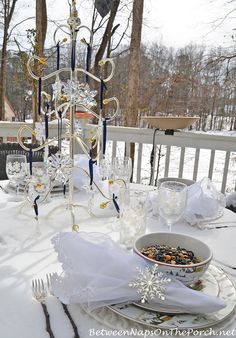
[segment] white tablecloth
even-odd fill
[[[5,205],[0,204],[0,217],[1,221],[0,232],[0,299],[1,303],[0,310],[0,338],[45,338],[49,336],[45,330],[45,321],[41,306],[32,298],[31,283],[32,278],[45,278],[46,273],[57,271],[62,271],[50,241],[53,235],[61,231],[71,231],[71,225],[70,213],[65,207],[65,200],[61,198],[53,198],[51,202],[40,207],[39,221],[35,221],[33,209],[20,203],[9,202]],[[178,224],[173,227],[173,231],[194,236],[208,243],[214,252],[215,264],[219,264],[218,261],[230,266],[236,267],[236,214],[226,209],[222,218],[216,220],[216,226],[230,225],[228,228],[206,230],[202,230],[183,224]],[[113,239],[118,240],[118,232],[114,231],[115,218],[92,218],[85,209],[80,207],[76,211],[76,218],[81,230],[90,232],[95,231],[109,234]],[[67,318],[64,313],[60,303],[55,297],[48,297],[47,304],[51,318],[52,328],[56,338],[73,338],[73,331]],[[112,335],[106,325],[99,323],[81,310],[79,306],[75,305],[69,307],[77,326],[81,338],[96,336],[96,330],[100,330],[100,335]],[[156,219],[148,219],[147,231],[167,231],[166,227]],[[223,266],[223,269],[232,275],[232,278],[236,280],[236,270]],[[78,194],[77,199],[85,202],[84,195]],[[1,194],[1,201],[8,197]],[[236,321],[231,328],[236,328]]]

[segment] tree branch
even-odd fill
[[[130,12],[130,15],[129,15],[126,27],[117,44],[116,43],[115,47],[111,48],[111,52],[112,52],[118,48],[121,42],[126,34],[127,30],[128,30],[130,21],[132,14],[132,12]]]
[[[14,29],[23,23],[29,20],[34,19],[35,19],[34,15],[33,17],[30,17],[23,20],[14,25],[9,32],[8,36],[10,37]]]
[[[111,37],[112,28],[117,11],[120,3],[120,0],[113,0],[109,18],[102,40],[101,44],[96,54],[95,59],[95,69],[97,68],[98,64],[98,63],[102,58],[106,49],[108,43]]]

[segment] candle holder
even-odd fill
[[[57,28],[54,34],[54,41],[57,53],[57,69],[51,73],[47,75],[38,76],[34,70],[34,64],[45,65],[47,60],[36,55],[29,58],[27,66],[28,71],[32,78],[38,82],[38,117],[39,121],[34,129],[26,125],[22,126],[18,132],[18,141],[22,148],[29,152],[30,172],[32,178],[32,153],[44,148],[45,154],[44,159],[51,182],[48,187],[48,195],[52,189],[54,180],[61,182],[64,187],[64,193],[66,196],[66,187],[69,182],[67,205],[71,213],[73,231],[78,228],[75,220],[73,196],[74,192],[73,177],[75,145],[77,143],[88,158],[89,164],[89,173],[86,172],[90,179],[90,189],[93,185],[93,166],[100,156],[105,156],[107,123],[113,120],[120,110],[119,100],[115,97],[104,99],[104,90],[107,84],[112,78],[114,74],[114,62],[110,59],[104,59],[99,62],[100,67],[104,67],[107,62],[111,65],[111,71],[109,75],[103,79],[96,76],[91,73],[89,67],[91,59],[92,37],[92,31],[86,26],[82,25],[76,7],[76,1],[72,0],[70,6],[70,15],[66,25],[62,25]],[[84,133],[78,131],[75,122],[76,106],[80,106],[87,112],[91,114],[96,122],[88,144],[83,138]],[[87,30],[90,34],[90,41],[88,44],[84,38],[79,42],[87,44],[87,52],[86,69],[77,66],[76,61],[76,56],[77,38],[78,32],[83,29]],[[70,39],[70,50],[71,62],[70,67],[66,67],[60,68],[60,47],[67,39],[61,41],[57,39],[57,33],[61,30],[66,31]],[[29,131],[33,135],[40,141],[40,145],[35,148],[29,147],[24,144],[22,135],[25,131]],[[116,111],[109,119],[103,116],[103,105],[114,101],[116,105]],[[51,118],[57,119],[58,123],[58,137],[50,138],[48,124]],[[40,199],[40,193],[32,199],[27,197],[27,193],[25,193],[27,201],[34,206],[36,219],[38,219],[38,205],[42,199]],[[89,79],[92,79],[99,84],[99,107],[95,113],[94,109],[97,105],[96,99],[97,91],[90,88]],[[52,85],[53,91],[53,96],[42,90],[44,81],[50,79],[55,79]],[[48,156],[48,152],[49,144],[57,142],[59,150],[55,155]],[[64,138],[69,139],[69,151],[65,155],[61,150],[61,143]],[[63,120],[69,112],[69,121],[66,126],[66,133],[63,129]],[[86,82],[80,82],[77,76],[85,73]],[[66,82],[60,78],[63,72],[63,78],[68,75]],[[113,199],[106,197],[108,201]],[[117,203],[114,198],[114,204]]]

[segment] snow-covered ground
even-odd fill
[[[215,157],[213,175],[212,180],[218,190],[221,190],[222,179],[225,160],[225,151],[215,151]],[[141,182],[144,184],[149,184],[150,172],[150,156],[152,148],[152,145],[148,144],[143,144],[143,152],[141,172]],[[189,179],[193,179],[193,173],[195,154],[195,148],[186,148],[185,153],[185,158],[183,172],[183,178]],[[211,151],[206,149],[201,149],[200,152],[198,172],[197,181],[208,175]],[[236,178],[236,151],[231,153],[226,188],[226,193],[229,193],[235,190]],[[179,163],[181,148],[172,146],[171,149],[169,172],[169,177],[178,177]],[[165,158],[166,146],[162,146],[162,154],[160,162],[159,174],[158,178],[164,177]],[[228,136],[236,136],[236,131],[209,131],[208,134]],[[124,142],[117,142],[117,156],[124,156],[125,147]],[[111,157],[112,143],[108,141],[107,155]],[[136,179],[137,155],[135,158],[134,182]],[[236,138],[235,140],[235,146],[236,144]]]

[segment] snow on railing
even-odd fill
[[[107,137],[108,143],[107,152],[107,156],[113,157],[117,156],[130,155],[130,143],[135,143],[135,156],[133,181],[138,183],[155,184],[158,178],[163,177],[176,177],[197,180],[207,176],[211,179],[222,192],[234,190],[235,183],[236,163],[236,138],[232,136],[215,135],[204,133],[177,131],[172,135],[167,135],[162,131],[157,131],[155,139],[155,149],[153,159],[153,175],[151,175],[150,157],[152,148],[154,130],[152,129],[109,126]],[[23,122],[0,122],[0,136],[5,143],[9,137],[16,137],[20,126],[22,126]],[[57,124],[50,124],[49,131],[51,137],[57,137]],[[25,137],[31,137],[26,131]],[[84,129],[91,129],[91,124]]]

